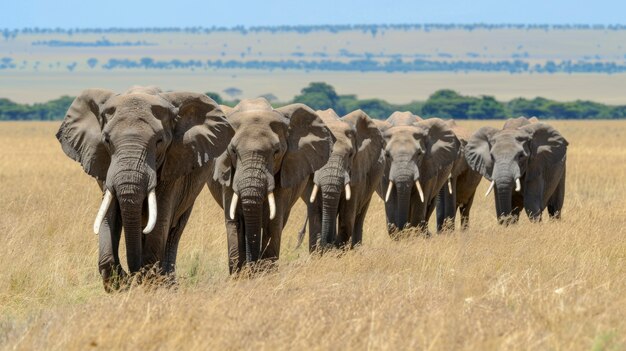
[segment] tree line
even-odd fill
[[[477,23],[470,23],[466,24],[456,23],[409,23],[405,24],[375,24],[319,25],[293,25],[271,26],[236,26],[232,27],[218,26],[205,27],[201,26],[185,27],[151,27],[129,28],[118,27],[102,28],[41,28],[37,27],[15,28],[8,28],[0,29],[2,36],[6,40],[15,38],[19,35],[32,35],[51,34],[55,35],[94,34],[103,34],[172,33],[203,34],[209,34],[217,32],[236,32],[242,34],[265,32],[273,33],[288,32],[295,32],[301,34],[323,31],[333,33],[349,31],[361,31],[365,33],[369,32],[374,36],[381,31],[390,30],[417,31],[435,31],[458,30],[470,31],[481,30],[540,30],[544,31],[557,30],[596,30],[603,31],[607,30],[614,31],[626,30],[626,25],[620,24],[611,24],[607,25],[601,24],[530,24],[508,23],[499,24]]]
[[[321,82],[314,82],[305,87],[292,101],[282,102],[272,102],[276,107],[291,103],[303,103],[317,110],[332,108],[341,116],[360,108],[373,118],[384,119],[396,111],[408,111],[426,118],[435,117],[461,119],[502,119],[521,116],[535,116],[541,119],[626,119],[626,105],[616,106],[581,100],[566,102],[561,102],[539,97],[533,99],[517,98],[507,102],[499,101],[491,96],[466,96],[449,89],[438,90],[425,101],[415,101],[405,104],[393,104],[381,99],[360,99],[353,94],[339,95],[331,85]],[[19,104],[5,98],[0,98],[0,121],[31,120],[62,120],[74,98],[66,96],[45,103]],[[213,92],[205,93],[219,103],[231,106],[236,105],[239,100],[226,100],[220,94]]]
[[[244,61],[234,60],[208,60],[180,59],[158,60],[148,57],[138,59],[112,58],[99,65],[97,59],[91,58],[86,61],[90,69],[102,68],[106,70],[135,69],[165,70],[182,69],[192,70],[201,69],[228,69],[285,70],[326,71],[374,72],[455,72],[459,73],[472,72],[499,72],[515,74],[522,73],[540,73],[544,74],[565,73],[603,73],[610,74],[626,72],[626,63],[610,62],[596,62],[564,60],[560,62],[548,61],[532,65],[522,60],[478,61],[456,60],[427,60],[423,59],[403,60],[397,57],[387,61],[379,61],[369,58],[357,59],[346,61],[337,61],[328,59],[318,60],[248,60]],[[0,62],[0,70],[14,70],[18,68],[18,62],[10,57],[1,57]],[[148,45],[151,43],[134,43],[133,45]]]

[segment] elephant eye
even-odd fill
[[[110,143],[110,138],[108,134],[104,134],[103,137],[103,142],[107,145],[111,144]]]

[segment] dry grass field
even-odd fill
[[[626,122],[584,122],[562,121],[553,123],[570,142],[566,199],[562,221],[530,224],[525,216],[517,225],[505,229],[496,224],[492,199],[477,195],[469,231],[392,242],[386,235],[382,201],[375,195],[366,223],[363,246],[353,251],[311,258],[305,248],[294,249],[297,229],[303,221],[304,204],[298,204],[284,233],[281,261],[277,270],[251,279],[232,279],[227,274],[225,233],[221,212],[206,190],[201,194],[182,239],[178,262],[179,288],[174,290],[137,287],[123,293],[105,294],[97,269],[97,238],[90,229],[101,198],[96,183],[63,153],[54,136],[59,123],[0,123],[0,349],[142,349],[268,349],[378,349],[487,350],[491,349],[616,350],[626,349],[626,143]],[[486,123],[464,122],[473,130]],[[483,181],[477,192],[483,195],[487,184]],[[486,124],[501,126],[501,120]]]

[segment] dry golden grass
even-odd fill
[[[382,201],[376,196],[367,219],[363,247],[347,253],[311,258],[303,247],[295,251],[296,230],[302,224],[304,204],[298,203],[283,237],[282,256],[278,270],[252,279],[232,280],[227,274],[225,232],[220,211],[206,190],[201,194],[181,243],[178,264],[179,286],[178,290],[135,288],[123,293],[105,294],[97,270],[97,239],[90,229],[99,201],[98,187],[74,162],[64,156],[53,135],[58,123],[0,123],[0,349],[439,349],[495,349],[616,350],[626,348],[626,188],[625,122],[554,122],[570,142],[566,200],[562,221],[531,224],[524,217],[519,224],[505,229],[495,223],[492,199],[477,196],[470,231],[393,242],[384,230]],[[484,123],[461,123],[474,129]],[[484,181],[478,191],[483,194],[487,186]]]

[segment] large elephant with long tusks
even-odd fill
[[[292,207],[302,194],[311,175],[328,161],[333,143],[333,136],[315,111],[302,104],[294,104],[275,109],[263,98],[242,101],[234,108],[223,107],[235,132],[226,151],[216,162],[214,178],[208,183],[211,193],[224,209],[228,245],[229,271],[234,274],[247,263],[254,263],[263,259],[272,262],[279,259],[282,230],[287,221]]]
[[[329,246],[347,246],[350,240],[350,247],[360,244],[362,239],[363,225],[372,195],[379,185],[384,169],[384,157],[382,153],[384,146],[384,140],[374,121],[364,111],[356,110],[340,118],[332,109],[317,112],[332,133],[335,140],[329,161],[310,178],[307,188],[303,195],[303,199],[307,204],[307,217],[309,225],[309,252]],[[298,245],[302,242],[305,232],[304,228],[299,232]]]
[[[461,144],[451,129],[442,119],[434,118],[424,120],[408,112],[395,112],[385,121],[377,122],[386,142],[385,155],[386,169],[380,186],[377,191],[380,197],[384,200],[389,234],[391,235],[407,227],[418,227],[422,232],[427,232],[428,221],[435,208],[437,194],[441,188],[447,181],[452,169],[453,162],[457,159]]]
[[[57,133],[64,152],[71,158],[81,163],[83,170],[97,180],[104,194],[101,206],[96,216],[93,229],[99,236],[99,269],[106,291],[119,287],[119,280],[113,279],[127,274],[121,269],[118,251],[123,227],[129,273],[138,273],[143,267],[156,267],[163,273],[174,273],[178,243],[195,201],[203,186],[212,175],[210,165],[225,149],[234,132],[217,104],[206,95],[186,92],[163,92],[155,87],[134,87],[119,95],[110,90],[93,89],[85,90],[72,103]]]
[[[508,224],[516,222],[522,209],[524,209],[531,221],[540,221],[543,210],[547,207],[550,217],[560,218],[565,192],[566,156],[568,141],[552,126],[532,119],[520,118],[508,120],[502,130],[490,127],[482,127],[471,137],[467,145],[465,154],[468,165],[491,182],[486,195],[494,191],[497,218],[499,223]]]

